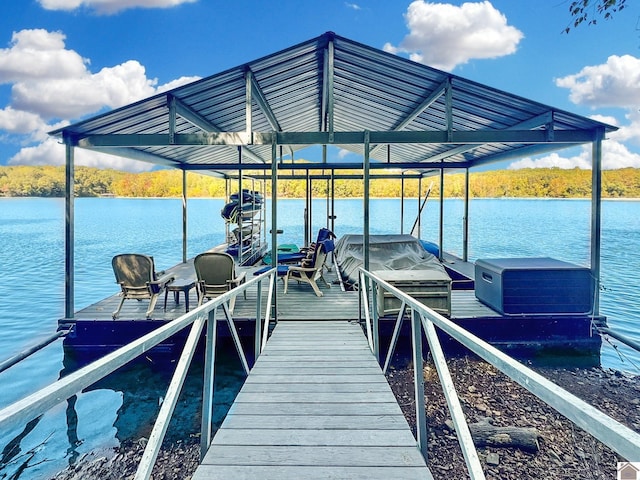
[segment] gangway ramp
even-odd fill
[[[203,460],[193,476],[193,480],[216,479],[325,479],[330,478],[353,479],[433,479],[399,406],[357,323],[345,321],[280,321],[234,402]]]

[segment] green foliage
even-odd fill
[[[527,197],[588,198],[591,194],[592,171],[579,169],[567,170],[554,168],[488,171],[470,174],[470,196],[475,197]],[[75,167],[75,192],[77,196],[87,197],[106,195],[125,197],[180,197],[182,190],[182,172],[178,170],[163,170],[141,173],[132,173],[83,167]],[[44,166],[40,167],[22,166],[0,167],[0,196],[20,196],[63,197],[65,190],[65,176],[64,167]],[[602,198],[640,198],[640,169],[627,169],[603,171]],[[188,197],[224,198],[226,180],[190,172],[186,176]],[[418,180],[406,178],[403,188],[400,179],[376,179],[370,183],[370,197],[399,198],[404,187],[404,197],[418,197]],[[364,192],[362,176],[354,179],[336,179],[334,183],[335,196],[339,198],[363,197]],[[306,198],[306,180],[279,180],[278,185],[278,198]],[[461,173],[445,175],[445,197],[463,197],[465,192],[465,175]],[[312,183],[312,194],[314,198],[326,197],[331,185],[327,180],[315,179]],[[433,181],[432,196],[439,196],[439,177],[424,178],[421,185],[422,196]],[[252,183],[245,181],[242,188],[261,189],[261,182]],[[237,184],[234,180],[231,184],[231,190],[237,190]],[[267,182],[266,195],[271,196],[270,186]],[[314,176],[323,172],[319,171],[309,173]],[[362,172],[340,172],[358,174]]]

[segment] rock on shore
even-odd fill
[[[448,364],[468,423],[489,421],[496,426],[534,428],[540,433],[539,451],[532,453],[516,448],[480,447],[478,453],[487,479],[499,480],[586,478],[608,480],[616,478],[617,461],[623,461],[612,451],[490,365],[471,357],[448,359]],[[633,376],[599,368],[581,369],[537,368],[539,373],[633,430],[640,430],[640,377]],[[433,363],[427,362],[423,365],[428,431],[428,461],[435,480],[467,478],[466,467]],[[413,371],[411,367],[405,369],[391,370],[387,377],[407,419],[415,432],[415,409],[413,386]]]

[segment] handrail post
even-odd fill
[[[465,461],[469,475],[472,480],[485,480],[485,476],[466,420],[446,360],[444,353],[436,332],[434,324],[424,315],[420,315],[421,320],[429,346],[451,417]]]
[[[261,352],[262,323],[261,313],[262,293],[262,281],[257,282],[256,316],[255,330],[254,341],[254,366]]]
[[[205,359],[204,370],[203,399],[202,405],[201,422],[200,460],[203,459],[211,442],[212,430],[214,384],[217,332],[217,320],[216,316],[217,308],[213,308],[208,314],[208,318],[206,334]]]
[[[163,401],[162,404],[136,472],[134,480],[147,480],[151,477],[151,473],[159,452],[185,380],[203,328],[206,321],[204,316],[198,316],[192,324],[189,334]]]
[[[269,277],[269,286],[265,316],[264,329],[262,333],[262,338],[260,351],[264,350],[266,345],[269,333],[269,328],[272,300],[275,294],[276,287],[275,280],[274,280],[276,276],[273,272]]]
[[[239,336],[236,329],[234,320],[230,312],[229,305],[228,303],[223,303],[221,306],[224,312],[231,335],[245,373],[249,375],[250,371]]]
[[[411,310],[411,322],[414,374],[415,401],[416,415],[417,441],[418,447],[422,454],[427,463],[427,430],[424,391],[423,359],[422,354],[422,329],[420,320],[413,307]]]
[[[368,283],[366,279],[363,271],[361,269],[360,274],[360,292],[364,311],[366,331],[368,343],[372,353],[376,353],[375,352],[374,340],[371,325],[369,312],[368,293]]]
[[[403,299],[397,316],[395,325],[391,340],[389,345],[385,362],[383,368],[383,373],[386,374],[396,347],[404,319],[404,315],[406,308],[406,304]]]
[[[379,319],[377,305],[378,300],[377,297],[377,291],[378,287],[376,282],[372,280],[371,284],[372,300],[371,304],[372,312],[372,323],[374,350],[374,355],[379,364],[380,362],[379,332]]]

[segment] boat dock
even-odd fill
[[[530,355],[530,349],[555,348],[565,351],[575,350],[580,355],[593,356],[596,362],[600,347],[600,338],[591,331],[592,318],[588,315],[502,315],[477,299],[473,288],[459,289],[451,290],[451,311],[449,318],[459,325],[489,342],[517,354]],[[59,326],[62,331],[72,327],[72,332],[65,340],[65,344],[78,352],[92,355],[110,351],[143,335],[171,320],[177,319],[186,312],[185,292],[191,309],[197,306],[196,288],[190,288],[185,291],[169,292],[165,309],[164,294],[158,301],[150,319],[145,318],[148,301],[126,300],[117,320],[111,318],[120,300],[114,282],[114,294],[76,312],[74,319],[60,319]],[[334,267],[323,274],[330,287],[318,281],[323,297],[317,297],[309,285],[291,281],[287,294],[283,295],[284,283],[280,277],[276,284],[277,295],[276,304],[278,321],[297,320],[362,320],[359,292],[342,290]],[[255,304],[257,289],[253,287],[247,290],[247,299],[242,295],[237,297],[233,316],[241,336],[252,336],[256,317]],[[166,270],[182,281],[196,281],[192,259]],[[473,264],[448,256],[445,263],[467,277],[473,276]],[[380,319],[380,335],[391,337],[396,315],[388,315]],[[249,280],[260,267],[238,267]],[[156,347],[157,351],[173,349],[171,341]],[[449,347],[458,348],[457,342],[445,342]],[[263,289],[261,295],[266,302],[267,291]],[[403,328],[408,332],[408,322]]]
[[[273,479],[294,478],[317,479],[331,478],[386,479],[428,479],[432,478],[401,410],[357,323],[344,320],[320,321],[279,321],[213,441],[201,464],[193,476],[194,480],[233,478],[237,480],[250,478]]]

